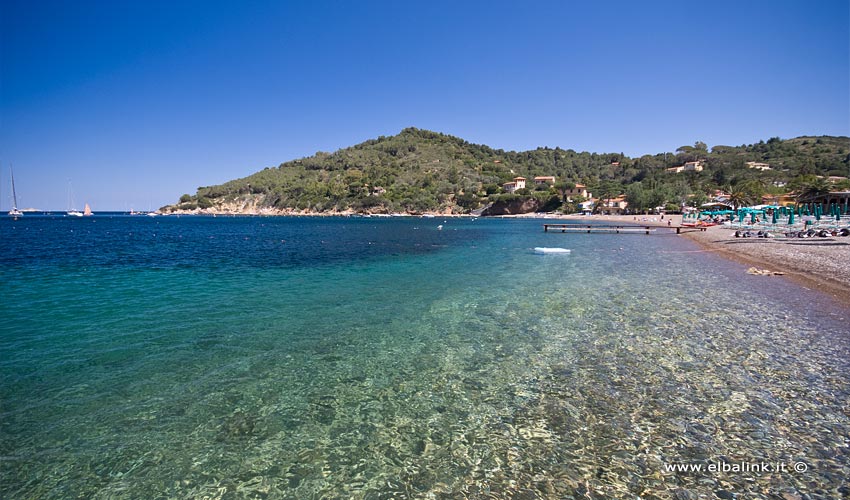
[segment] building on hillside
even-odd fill
[[[523,177],[515,177],[513,182],[504,183],[502,186],[506,193],[513,193],[517,190],[526,188],[526,179]]]
[[[534,185],[552,185],[556,182],[556,178],[553,176],[535,176],[534,179]]]
[[[562,196],[566,198],[568,201],[572,202],[572,197],[580,196],[586,199],[592,198],[592,194],[587,191],[586,185],[577,183],[574,188],[568,189],[564,189],[562,192]]]
[[[848,179],[847,177],[839,176],[829,176],[826,180],[832,183],[836,183],[844,181],[847,181]]]
[[[703,165],[702,161],[698,160],[697,161],[687,162],[680,166],[668,168],[667,167],[666,172],[677,173],[690,171],[699,172],[703,170]]]
[[[610,215],[617,215],[621,214],[626,210],[628,203],[623,195],[618,197],[607,200],[600,200],[600,212]]]
[[[746,166],[751,169],[757,169],[761,171],[763,171],[772,170],[772,169],[769,164],[765,163],[756,162],[750,161],[751,162],[746,162]]]

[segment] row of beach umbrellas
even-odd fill
[[[707,210],[684,215],[684,219],[690,217],[695,219],[704,216],[714,217],[720,215],[730,215],[730,221],[745,222],[745,218],[749,215],[751,223],[755,223],[757,218],[770,212],[772,225],[778,224],[780,217],[787,217],[789,225],[794,225],[795,217],[812,216],[819,222],[825,215],[840,221],[842,215],[850,214],[850,210],[845,206],[835,203],[826,205],[818,203],[816,204],[800,204],[796,208],[773,205],[754,207],[741,207],[737,211],[727,210]]]

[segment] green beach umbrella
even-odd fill
[[[792,210],[789,216],[788,223],[789,225],[793,225],[794,223],[794,213]]]
[[[772,213],[772,224],[777,224],[778,220],[778,210],[776,209],[774,209]]]
[[[751,223],[754,224],[755,224],[756,220],[756,214],[753,210],[753,212],[751,212]]]

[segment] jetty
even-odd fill
[[[627,234],[638,234],[642,233],[648,235],[654,232],[658,229],[675,229],[676,234],[680,234],[683,229],[705,231],[707,227],[693,226],[657,226],[593,224],[582,225],[572,224],[543,224],[544,232],[579,233],[604,233]]]

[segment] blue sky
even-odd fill
[[[180,195],[320,151],[331,151],[410,126],[443,132],[501,149],[524,150],[544,146],[639,156],[667,151],[695,143],[734,145],[804,135],[850,135],[850,5],[846,0],[792,1],[530,1],[526,2],[270,1],[0,1],[0,207],[9,207],[8,167],[14,165],[20,207],[66,210],[70,180],[77,206],[89,202],[94,210],[144,210],[175,202]]]

